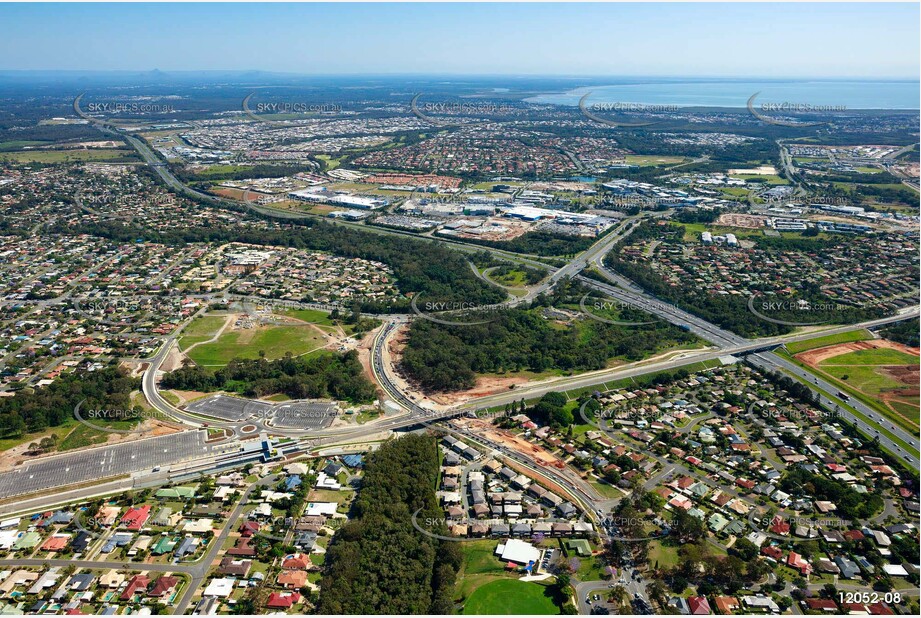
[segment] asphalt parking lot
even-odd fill
[[[194,402],[186,406],[186,410],[193,413],[228,421],[240,421],[258,415],[264,414],[274,406],[270,403],[222,395],[214,395]]]
[[[272,412],[271,425],[283,428],[302,429],[321,429],[330,425],[337,415],[338,409],[336,403],[318,402],[309,402],[294,401],[276,405]]]
[[[201,431],[188,431],[181,433],[135,441],[127,443],[45,458],[21,466],[10,472],[0,473],[0,498],[4,498],[48,489],[64,485],[82,483],[113,476],[148,470],[194,457],[200,457],[210,452],[211,448],[205,444],[206,433]]]

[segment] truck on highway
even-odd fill
[[[845,401],[849,401],[850,400],[849,396],[838,390],[837,395],[838,397]]]

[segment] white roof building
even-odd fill
[[[893,564],[889,564],[882,567],[885,573],[891,576],[896,576],[907,577],[908,573],[906,569],[901,565]]]
[[[335,514],[337,510],[337,503],[333,502],[312,502],[307,504],[307,508],[305,514],[308,516],[331,516]]]
[[[331,477],[321,471],[318,475],[315,487],[319,489],[337,490],[341,489],[341,485],[335,477]]]
[[[496,549],[496,553],[504,561],[525,565],[531,562],[538,562],[542,552],[527,542],[516,539],[509,539],[503,544],[499,544]]]
[[[185,523],[183,527],[183,532],[196,533],[206,533],[212,530],[214,524],[213,519],[207,518],[201,518],[203,519],[190,520]]]
[[[211,581],[208,585],[203,593],[203,596],[222,597],[226,598],[232,594],[235,581],[233,578],[219,578]]]
[[[13,529],[11,530],[6,530],[0,531],[0,549],[9,550],[16,541],[19,534],[19,530]]]

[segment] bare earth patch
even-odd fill
[[[899,411],[890,404],[895,400],[902,404],[917,407],[917,403],[911,400],[921,395],[921,390],[918,385],[921,377],[921,367],[917,365],[878,365],[876,371],[906,385],[905,388],[886,390],[879,393],[878,398],[892,413],[904,418],[913,426],[917,426],[917,422]],[[820,364],[832,358],[857,351],[885,348],[896,350],[916,357],[921,354],[921,350],[899,343],[883,339],[844,343],[819,348],[803,352],[794,357],[821,372]]]
[[[215,393],[192,391],[187,391],[171,390],[170,392],[176,395],[180,399],[179,406],[189,402],[215,394]]]
[[[794,355],[797,359],[811,366],[817,367],[821,363],[833,357],[857,351],[864,350],[884,348],[894,349],[915,356],[919,356],[920,348],[912,348],[903,344],[883,339],[837,344],[810,350]]]
[[[371,352],[373,348],[373,344],[376,334],[379,329],[374,329],[366,334],[356,347],[358,358],[364,370],[364,374],[371,382],[376,383],[371,366]]]
[[[170,372],[180,368],[186,356],[174,345],[170,350],[163,362],[160,369],[163,372]]]
[[[471,389],[463,391],[427,394],[429,398],[442,405],[450,406],[462,404],[472,399],[509,391],[511,386],[529,383],[529,378],[523,377],[479,377],[476,381],[476,385]]]
[[[508,431],[495,427],[487,420],[468,418],[456,418],[451,421],[452,425],[467,430],[492,442],[497,442],[534,460],[538,465],[559,468],[565,467],[565,463],[560,459],[545,449],[526,440]]]

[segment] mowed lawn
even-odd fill
[[[204,315],[197,318],[182,331],[182,335],[178,343],[181,350],[185,350],[197,343],[209,340],[215,335],[227,320],[227,316],[213,315]]]
[[[465,604],[463,614],[468,615],[474,614],[489,615],[521,615],[525,614],[544,615],[556,615],[560,612],[549,596],[545,594],[547,587],[531,582],[525,582],[515,579],[503,579],[488,583],[476,589]]]
[[[801,352],[821,347],[870,339],[873,337],[865,330],[861,329],[843,333],[794,342],[789,342],[784,345],[790,354],[797,354]]]
[[[830,358],[819,364],[823,367],[838,365],[866,365],[870,366],[889,365],[918,365],[919,357],[891,348],[875,348],[873,349],[859,350]]]
[[[901,366],[918,364],[918,358],[896,350],[884,349],[862,350],[838,356],[832,358],[820,363],[821,370],[846,383],[851,387],[877,399],[881,392],[901,388],[905,388],[909,386],[894,378],[884,374],[882,368],[888,365],[894,365]]]
[[[505,563],[501,562],[495,554],[497,543],[493,538],[459,543],[460,548],[463,558],[456,581],[455,598],[467,601],[481,588],[495,583],[508,581],[517,582],[521,574],[505,570]],[[504,613],[498,609],[496,613]],[[471,610],[467,613],[477,613]]]
[[[188,355],[197,364],[208,367],[221,367],[227,365],[233,358],[252,359],[259,358],[260,351],[264,352],[267,359],[278,359],[289,353],[295,356],[303,355],[324,345],[326,340],[314,329],[308,326],[278,326],[274,327],[260,327],[249,329],[225,331],[217,341],[200,345],[190,350]]]
[[[334,324],[328,312],[314,309],[294,309],[284,312],[285,314],[307,322],[318,324],[330,325]]]
[[[886,373],[887,366],[893,369],[919,365],[919,357],[889,347],[855,351],[834,357],[820,363],[821,370],[841,381],[850,387],[882,403],[885,393],[901,389],[911,388],[913,384],[907,384]],[[917,425],[919,418],[918,397],[906,395],[898,397],[903,405],[893,407],[901,414]]]
[[[22,163],[36,162],[41,163],[57,163],[68,162],[137,159],[133,150],[113,149],[74,149],[72,150],[52,150],[40,151],[36,150],[28,151],[7,152],[0,155],[0,160],[5,159]]]
[[[678,156],[656,155],[625,155],[625,163],[642,166],[649,166],[672,165],[681,163],[687,160],[685,157]]]
[[[500,276],[496,274],[491,273],[487,275],[488,278],[502,285],[510,287],[521,287],[525,285],[525,273],[518,270],[512,270],[504,276]]]
[[[678,548],[673,546],[664,546],[661,541],[653,541],[649,543],[648,562],[653,568],[663,569],[672,567],[677,565],[679,560],[678,552]]]

